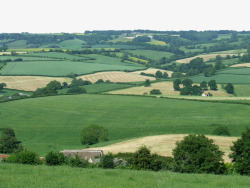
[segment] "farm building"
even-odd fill
[[[202,96],[206,97],[210,95],[206,92],[205,92],[201,94],[203,95]]]
[[[75,157],[77,155],[82,158],[89,161],[91,163],[95,163],[100,161],[99,159],[95,159],[95,158],[99,158],[103,156],[104,155],[102,150],[62,150],[64,151],[59,151],[65,155],[63,156],[70,157]]]
[[[0,154],[0,161],[4,158],[6,158],[6,160],[9,156],[10,155]]]

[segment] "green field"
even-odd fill
[[[195,76],[191,78],[195,83],[199,83],[203,81],[205,81],[207,82],[211,80],[216,80],[217,83],[224,83],[241,84],[250,84],[250,68],[231,68],[231,69],[220,71],[215,74],[215,75],[208,77],[202,76],[204,75],[196,76]]]
[[[128,139],[150,135],[192,133],[211,134],[214,129],[217,125],[227,126],[232,134],[232,136],[239,136],[246,126],[249,126],[249,106],[236,104],[228,104],[182,100],[158,98],[146,97],[107,95],[90,95],[78,95],[47,97],[28,99],[4,103],[0,103],[0,110],[1,128],[6,127],[10,127],[15,130],[18,140],[22,141],[25,147],[44,155],[50,150],[54,150],[84,148],[85,146],[81,145],[79,139],[81,129],[91,124],[98,124],[105,127],[109,130],[110,138],[110,142],[100,144],[108,144]]]
[[[4,96],[12,96],[14,94],[19,93],[23,93],[31,95],[33,93],[31,92],[22,91],[18,90],[8,89],[4,89],[0,91],[0,97],[1,95]]]
[[[99,84],[94,84],[82,86],[84,88],[85,88],[88,94],[99,93],[103,92],[110,91],[132,87],[132,85],[127,84],[123,84],[107,83],[103,83]],[[58,93],[61,94],[66,94],[69,89],[70,88],[66,88],[64,89],[58,90]]]
[[[139,55],[138,56],[142,55],[148,58],[155,60],[159,60],[163,57],[170,58],[173,54],[168,52],[164,52],[151,50],[128,50],[126,51],[135,55]]]
[[[148,188],[153,187],[189,188],[187,187],[198,188],[224,187],[227,188],[248,188],[250,183],[250,178],[246,176],[232,175],[223,175],[201,174],[182,174],[165,171],[159,172],[146,171],[124,170],[114,169],[116,170],[92,169],[75,168],[64,166],[59,166],[51,167],[43,165],[41,166],[37,166],[14,164],[0,164],[0,187],[8,188],[19,187],[25,187],[27,188],[32,187],[40,188],[44,187],[55,188],[83,187],[100,188],[98,187],[119,188],[144,187]]]
[[[40,57],[36,57],[20,56],[21,55],[15,56],[11,56],[1,55],[0,58],[0,60],[4,61],[3,60],[11,59],[13,61],[16,59],[20,58],[24,60],[22,61],[49,61],[53,60],[52,58]]]
[[[250,85],[234,85],[234,89],[237,96],[240,97],[246,97],[250,96]]]

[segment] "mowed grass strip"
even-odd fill
[[[5,88],[20,90],[30,91],[34,91],[38,88],[40,88],[44,87],[50,82],[54,80],[58,81],[61,83],[66,82],[69,84],[71,83],[72,79],[70,78],[50,77],[32,76],[0,76],[0,83],[6,83],[7,85],[7,87]]]
[[[18,138],[26,148],[40,153],[44,155],[51,150],[74,149],[80,149],[86,147],[80,144],[80,133],[83,128],[91,124],[97,124],[103,126],[108,129],[110,141],[101,143],[95,146],[101,146],[124,140],[151,135],[170,134],[211,134],[217,125],[228,127],[233,136],[240,136],[245,127],[249,125],[249,115],[250,109],[248,105],[232,104],[228,104],[171,99],[147,97],[131,96],[103,95],[93,95],[87,94],[85,95],[61,96],[47,97],[28,99],[4,103],[0,103],[0,108],[1,128],[10,127],[14,129]]]
[[[89,150],[97,149],[99,150],[103,150],[105,155],[106,154],[110,152],[116,154],[120,152],[122,153],[127,152],[135,152],[140,147],[144,145],[151,149],[152,152],[158,154],[162,156],[172,156],[172,151],[176,146],[176,142],[179,141],[183,140],[184,136],[188,136],[186,135],[181,134],[178,134],[174,135],[164,135],[150,136],[134,139],[129,140],[113,144],[106,146],[95,148],[89,148]],[[224,152],[223,159],[227,162],[231,162],[231,161],[228,156],[231,151],[230,150],[230,146],[232,146],[234,141],[235,142],[238,138],[239,137],[233,137],[213,136],[206,136],[210,139],[213,139],[215,144],[219,146],[219,148]]]
[[[52,167],[43,165],[37,166],[14,164],[4,164],[0,164],[1,186],[6,188],[19,187],[27,187],[25,188],[33,187],[39,188],[45,187],[56,188],[60,187],[64,188],[73,187],[90,187],[99,188],[97,187],[110,188],[120,188],[143,187],[167,187],[178,188],[182,187],[207,188],[215,187],[236,188],[248,188],[250,183],[250,178],[246,176],[234,175],[224,175],[202,174],[187,174],[175,173],[167,171],[156,172],[148,171],[123,170],[117,169],[90,169],[74,168],[66,166],[54,166]]]

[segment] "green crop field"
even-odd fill
[[[220,71],[215,74],[215,75],[208,77],[206,77],[202,75],[198,76],[195,76],[191,78],[195,83],[199,83],[203,81],[207,81],[207,82],[211,80],[216,80],[217,83],[224,83],[241,84],[250,84],[250,68],[231,68],[231,69]]]
[[[246,176],[232,175],[223,175],[201,174],[183,174],[170,172],[166,171],[158,172],[146,171],[124,170],[117,169],[113,170],[101,169],[91,169],[75,168],[64,166],[59,166],[51,167],[43,165],[41,166],[37,166],[14,164],[0,164],[0,187],[8,188],[19,187],[27,187],[25,188],[34,187],[38,188],[46,187],[55,188],[62,187],[60,188],[77,187],[92,187],[115,188],[120,187],[124,188],[139,187],[168,187],[175,188],[186,187],[201,188],[199,187],[208,188],[214,187],[229,188],[248,188],[250,183],[250,178]]]
[[[16,40],[16,41],[8,43],[7,45],[9,49],[14,48],[12,49],[22,48],[26,48],[27,47],[26,43],[27,45],[27,41],[25,40]]]
[[[246,97],[250,96],[250,85],[234,85],[234,89],[237,96],[240,97]]]
[[[60,43],[60,47],[66,49],[81,49],[81,48],[86,42],[82,40],[78,39],[74,39],[70,40],[66,40]]]
[[[9,89],[4,89],[0,91],[0,97],[1,95],[4,96],[12,96],[14,94],[19,93],[23,93],[31,95],[33,93],[31,92],[24,91]]]
[[[96,72],[105,71],[110,71],[114,70],[121,71],[127,70],[131,71],[145,69],[143,66],[131,64],[122,63],[117,60],[117,64],[114,63],[116,62],[109,62],[112,64],[108,64],[102,63],[101,59],[96,61],[100,63],[87,63],[75,61],[43,61],[21,62],[12,62],[7,64],[4,69],[0,71],[1,75],[31,75],[36,76],[34,75],[41,76],[66,76],[71,73],[75,73],[79,75],[88,74]]]
[[[47,151],[54,150],[84,148],[85,146],[81,145],[79,139],[81,129],[91,124],[98,124],[107,128],[109,132],[111,141],[99,144],[108,144],[131,138],[146,136],[148,135],[194,133],[207,134],[211,134],[214,129],[217,125],[227,126],[232,134],[232,136],[239,136],[246,126],[249,126],[249,114],[250,110],[248,105],[234,104],[229,104],[170,99],[148,97],[130,96],[104,95],[91,95],[87,94],[85,95],[61,96],[27,99],[5,103],[0,103],[0,110],[1,128],[10,127],[15,130],[18,140],[22,141],[26,148],[44,155]]]
[[[19,56],[11,56],[1,55],[0,58],[0,60],[4,61],[3,60],[11,59],[13,61],[16,59],[20,58],[24,60],[22,61],[48,61],[46,60],[50,61],[54,59],[50,58],[42,57],[35,57],[21,56],[17,55]]]
[[[154,60],[159,60],[163,57],[170,58],[173,54],[168,52],[164,52],[151,50],[128,50],[127,52],[131,53],[135,55],[142,55],[148,58],[150,58]]]
[[[99,93],[103,92],[110,91],[132,87],[132,85],[127,84],[123,84],[107,83],[102,83],[100,84],[94,84],[82,86],[84,88],[85,88],[88,94],[95,93]],[[65,94],[69,89],[70,88],[66,88],[64,89],[58,90],[58,93],[63,94]]]

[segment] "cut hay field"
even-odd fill
[[[198,57],[203,58],[204,62],[209,61],[211,59],[215,59],[217,55],[220,55],[222,57],[226,57],[228,55],[232,56],[233,55],[239,55],[236,53],[227,54],[229,53],[222,54],[224,53],[219,53],[217,54],[210,54],[198,55],[193,57],[177,60],[175,61],[178,63],[190,63],[190,61]]]
[[[164,135],[150,136],[134,139],[129,140],[113,144],[106,146],[94,148],[88,148],[88,150],[97,149],[103,150],[105,155],[109,152],[116,154],[120,152],[122,153],[127,152],[135,152],[140,147],[144,145],[148,147],[152,152],[162,156],[172,156],[172,148],[173,150],[176,146],[176,141],[181,141],[186,135],[181,134],[178,134],[174,135]],[[230,158],[228,156],[230,152],[230,146],[232,146],[234,141],[235,142],[238,138],[239,137],[232,137],[212,136],[206,136],[210,139],[213,139],[215,144],[219,146],[220,149],[224,152],[225,152],[223,158],[226,162],[231,162]]]
[[[175,54],[173,54],[168,52],[164,52],[151,50],[128,50],[126,51],[135,55],[139,55],[138,56],[142,55],[148,58],[150,58],[154,60],[159,60],[163,57],[169,58],[173,55]]]
[[[110,142],[103,142],[94,146],[95,147],[107,145],[121,141],[150,135],[173,134],[211,134],[217,125],[229,127],[228,128],[233,136],[239,136],[246,126],[249,126],[249,117],[250,109],[248,105],[205,102],[150,97],[130,96],[104,95],[93,95],[87,94],[85,95],[74,95],[34,98],[15,101],[4,103],[0,103],[0,115],[1,123],[0,128],[9,127],[14,128],[18,140],[22,141],[25,148],[35,151],[43,155],[52,150],[73,149],[82,149],[86,147],[80,144],[80,133],[83,128],[91,124],[98,124],[108,129]]]
[[[9,75],[18,76],[66,76],[70,74],[70,73],[74,73],[80,75],[94,73],[94,72],[109,71],[115,70],[119,71],[128,70],[132,71],[137,70],[144,69],[144,67],[142,66],[132,64],[128,65],[124,63],[124,64],[121,63],[116,65],[112,64],[111,65],[107,64],[95,63],[89,63],[74,61],[34,61],[30,62],[12,62],[7,64],[4,69],[0,71],[1,74],[5,76],[11,76]]]
[[[132,73],[141,74],[141,72],[149,74],[154,74],[158,71],[161,71],[162,73],[166,72],[169,76],[170,78],[171,76],[173,72],[174,71],[169,71],[161,69],[152,68],[148,68],[148,69],[140,71],[136,71]]]
[[[146,93],[149,94],[151,90],[155,89],[159,89],[162,93],[163,95],[172,96],[179,96],[180,94],[180,92],[173,89],[173,82],[157,82],[159,83],[154,83],[149,87],[140,86],[138,87],[133,87],[125,89],[113,91],[112,91],[108,93],[114,94],[133,95],[142,95]],[[207,92],[209,92],[213,94],[213,96],[222,97],[231,96],[224,91],[223,91],[220,85],[219,85],[217,91],[207,90]],[[184,95],[183,97],[185,97]]]
[[[217,72],[215,75],[208,77],[202,76],[204,75],[196,76],[192,77],[191,79],[195,82],[199,83],[203,81],[207,81],[207,82],[211,80],[216,80],[217,83],[224,83],[241,84],[250,84],[250,68],[233,68],[229,69]]]
[[[237,64],[230,67],[250,67],[250,63],[243,63],[241,64]]]
[[[164,187],[179,188],[185,187],[200,188],[200,187],[205,188],[217,187],[226,188],[248,188],[250,183],[250,178],[246,176],[234,175],[224,175],[202,174],[183,174],[166,171],[155,172],[151,171],[122,170],[120,169],[106,169],[74,168],[66,166],[53,166],[53,167],[42,165],[38,166],[15,164],[8,164],[4,163],[0,165],[0,186],[6,188],[20,187],[31,188],[35,187],[38,188],[42,188],[46,187],[53,188],[83,187],[87,187],[100,188],[98,187],[107,188],[120,188],[143,187],[151,188],[150,187],[160,188]]]
[[[62,83],[64,82],[71,83],[72,79],[70,78],[49,77],[32,76],[0,76],[0,83],[5,83],[7,84],[7,88],[12,89],[30,91],[34,91],[38,88],[40,88],[44,87],[50,82],[54,80],[56,80]]]
[[[103,79],[104,81],[109,80],[112,82],[133,82],[144,81],[147,79],[151,80],[155,80],[155,78],[154,77],[150,77],[137,74],[133,72],[129,72],[113,71],[107,72],[101,72],[92,74],[84,75],[77,78],[82,78],[83,80],[87,80],[93,83],[100,79]]]

